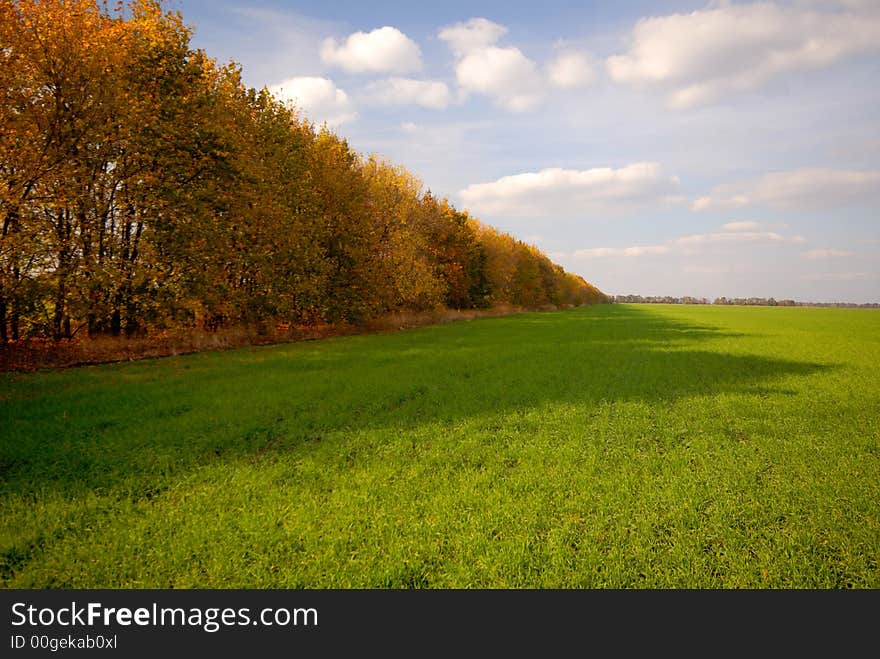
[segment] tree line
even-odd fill
[[[797,306],[843,308],[880,308],[880,304],[876,303],[817,302],[801,301],[790,299],[784,299],[778,300],[774,298],[753,297],[743,298],[738,297],[728,298],[723,296],[716,298],[712,301],[704,297],[699,298],[690,296],[677,297],[671,296],[645,296],[628,294],[629,295],[611,295],[608,301],[616,303],[647,303],[670,304],[703,304],[749,306],[776,306],[793,307]]]
[[[93,0],[0,0],[0,343],[31,337],[70,338],[78,333],[132,335],[169,327],[217,327],[280,321],[302,324],[356,322],[390,312],[511,305],[526,308],[558,307],[607,301],[598,289],[552,262],[539,250],[489,226],[434,195],[401,166],[354,152],[345,139],[311,123],[263,89],[246,88],[236,63],[221,65],[190,44],[191,33],[179,13],[166,11],[158,0],[137,0],[111,8]]]

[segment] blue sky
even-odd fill
[[[319,2],[171,0],[194,30],[193,43],[221,61],[238,61],[248,86],[269,88],[298,105],[313,122],[327,122],[359,152],[377,154],[409,168],[430,190],[492,225],[540,247],[554,260],[612,294],[776,297],[823,301],[880,302],[880,0],[780,0],[773,2],[443,2]]]

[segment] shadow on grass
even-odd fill
[[[809,376],[830,366],[725,351],[742,335],[707,325],[682,323],[648,310],[608,306],[457,323],[402,332],[181,357],[8,379],[0,384],[6,396],[0,403],[0,493],[38,497],[49,490],[70,497],[95,488],[137,500],[154,498],[191,469],[218,460],[229,460],[276,451],[305,450],[331,432],[406,431],[430,423],[451,424],[480,415],[502,415],[554,402],[594,405],[604,401],[671,401],[682,397],[742,391],[773,391],[778,380],[788,376]]]

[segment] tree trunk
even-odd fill
[[[53,337],[56,341],[60,341],[62,337],[62,323],[64,315],[64,310],[65,292],[63,282],[60,282],[56,293],[55,308],[53,314],[53,319],[52,323],[53,331]]]
[[[0,344],[5,346],[8,342],[7,325],[7,305],[5,301],[2,297],[2,291],[0,291]]]
[[[121,301],[121,295],[116,295],[115,303],[111,318],[111,334],[115,337],[119,336],[121,332],[121,313],[120,309]]]
[[[16,305],[13,301],[11,316],[10,314],[10,320],[12,340],[16,343],[19,339],[19,312]]]

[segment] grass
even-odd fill
[[[388,333],[46,372],[0,375],[0,586],[35,588],[118,587],[395,588],[407,587],[720,588],[880,588],[880,313],[871,310],[607,305],[456,323]]]

